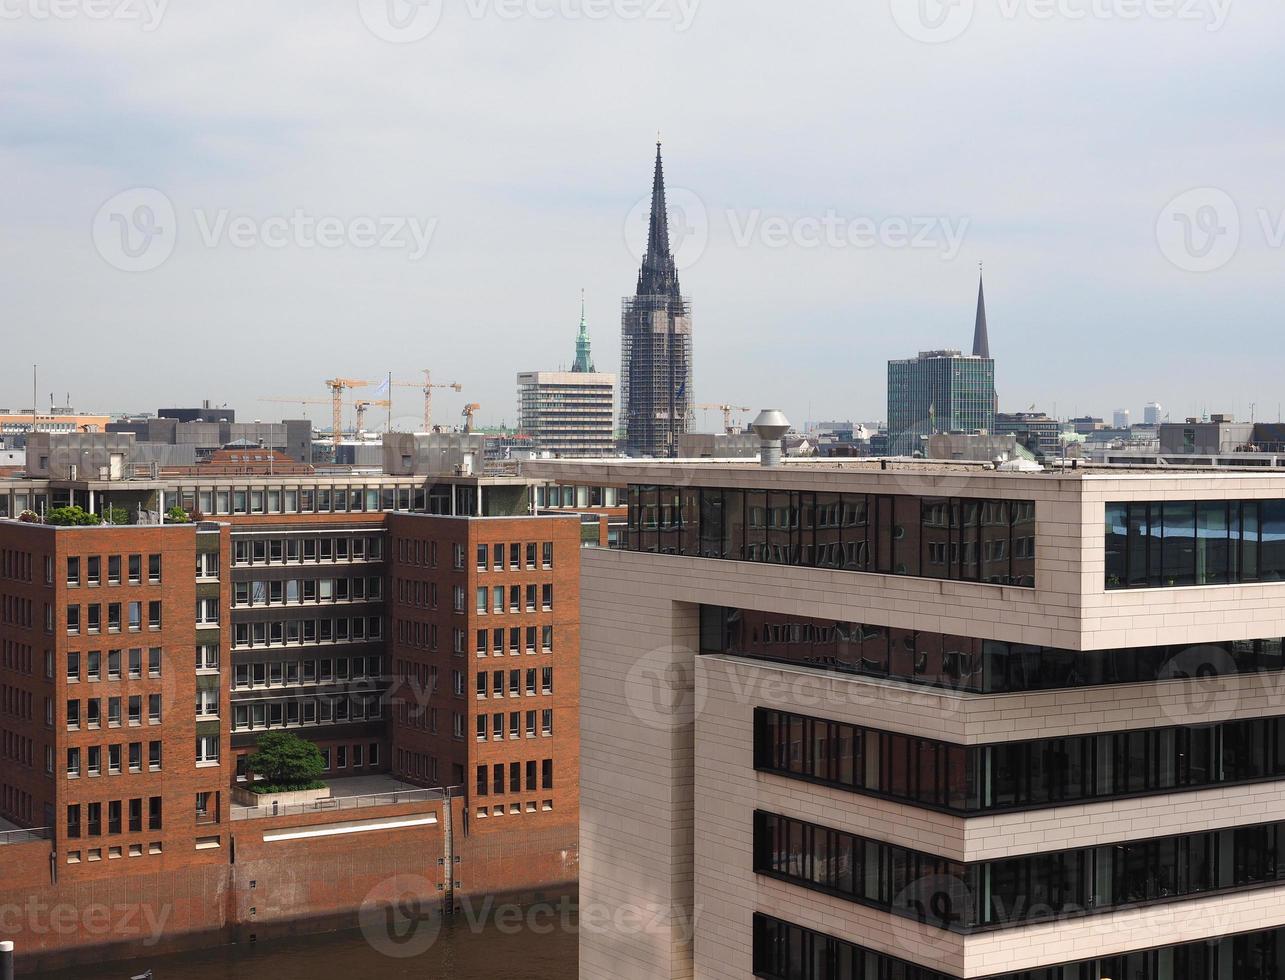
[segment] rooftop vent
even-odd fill
[[[781,441],[790,428],[790,422],[780,410],[772,409],[763,409],[750,427],[758,436],[761,442],[761,465],[765,467],[775,467],[780,465],[782,456]]]

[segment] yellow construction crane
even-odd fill
[[[390,383],[396,387],[410,387],[422,389],[424,397],[424,431],[428,433],[432,432],[432,395],[434,389],[450,389],[458,393],[464,389],[460,383],[432,383],[431,378],[431,372],[428,368],[423,370],[425,378],[423,382],[395,381]]]
[[[340,445],[342,438],[343,394],[346,390],[369,386],[373,382],[343,378],[335,378],[323,382],[330,388],[332,397],[332,433],[333,443],[336,448]]]
[[[368,409],[372,407],[383,408],[391,408],[391,400],[384,399],[382,400],[359,400],[353,403],[356,414],[356,431],[359,435],[365,429],[365,417]]]
[[[468,403],[463,410],[462,416],[465,420],[464,431],[467,434],[473,432],[474,414],[482,407],[477,403]]]
[[[749,412],[753,409],[749,407],[722,404],[695,404],[694,408],[705,410],[714,410],[723,412],[723,418],[724,432],[728,434],[733,434],[732,419],[732,412]]]

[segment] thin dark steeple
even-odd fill
[[[979,262],[979,287],[972,356],[990,359],[990,354],[984,295],[984,287],[981,264]]]
[[[678,299],[681,293],[670,242],[662,157],[662,145],[658,140],[655,163],[647,248],[638,279],[637,295],[663,295]]]

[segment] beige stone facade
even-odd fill
[[[540,479],[600,485],[648,484],[1034,500],[1036,511],[1035,589],[591,548],[583,557],[581,902],[608,927],[581,932],[581,977],[651,980],[752,977],[752,915],[761,912],[954,977],[978,978],[1285,925],[1285,886],[1259,887],[964,935],[753,873],[753,813],[760,809],[954,860],[972,862],[1253,825],[1285,818],[1285,782],[1257,782],[966,816],[755,771],[753,710],[764,706],[967,746],[1285,716],[1285,675],[1268,673],[996,695],[968,694],[795,666],[697,654],[700,605],[720,606],[1086,651],[1285,637],[1285,582],[1111,591],[1105,588],[1104,514],[1107,502],[1285,499],[1285,476],[1254,473],[1073,472],[1012,474],[970,469],[816,465],[744,466],[621,462],[536,464]]]

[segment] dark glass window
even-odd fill
[[[683,488],[631,485],[626,494],[630,514],[622,544],[628,550],[848,570],[1034,587],[1035,505],[1030,501],[998,501],[963,498],[921,498],[905,495],[872,495],[748,489]]]
[[[1285,927],[1071,963],[993,977],[988,980],[1095,980],[1108,977],[1134,980],[1279,980],[1285,973]],[[753,976],[769,980],[956,980],[945,974],[756,912],[753,921]]]
[[[1105,510],[1105,584],[1108,589],[1180,586],[1279,581],[1285,578],[1285,500],[1245,501],[1241,500],[1108,503]]]
[[[862,676],[889,677],[907,683],[980,693],[1004,693],[1274,671],[1285,669],[1282,638],[1090,651],[1075,651],[775,613],[710,606],[700,606],[700,652],[803,665]]]
[[[754,812],[754,872],[962,933],[1018,926],[1035,921],[1106,912],[1127,905],[1179,899],[1215,890],[1232,891],[1285,879],[1278,843],[1285,825],[1279,823],[1100,846],[966,864],[765,811]]]
[[[759,770],[907,802],[928,808],[964,813],[1035,808],[1045,805],[1276,779],[1285,774],[1285,718],[1263,718],[1204,726],[1178,727],[971,746],[962,746],[758,707],[755,713],[755,767]]]

